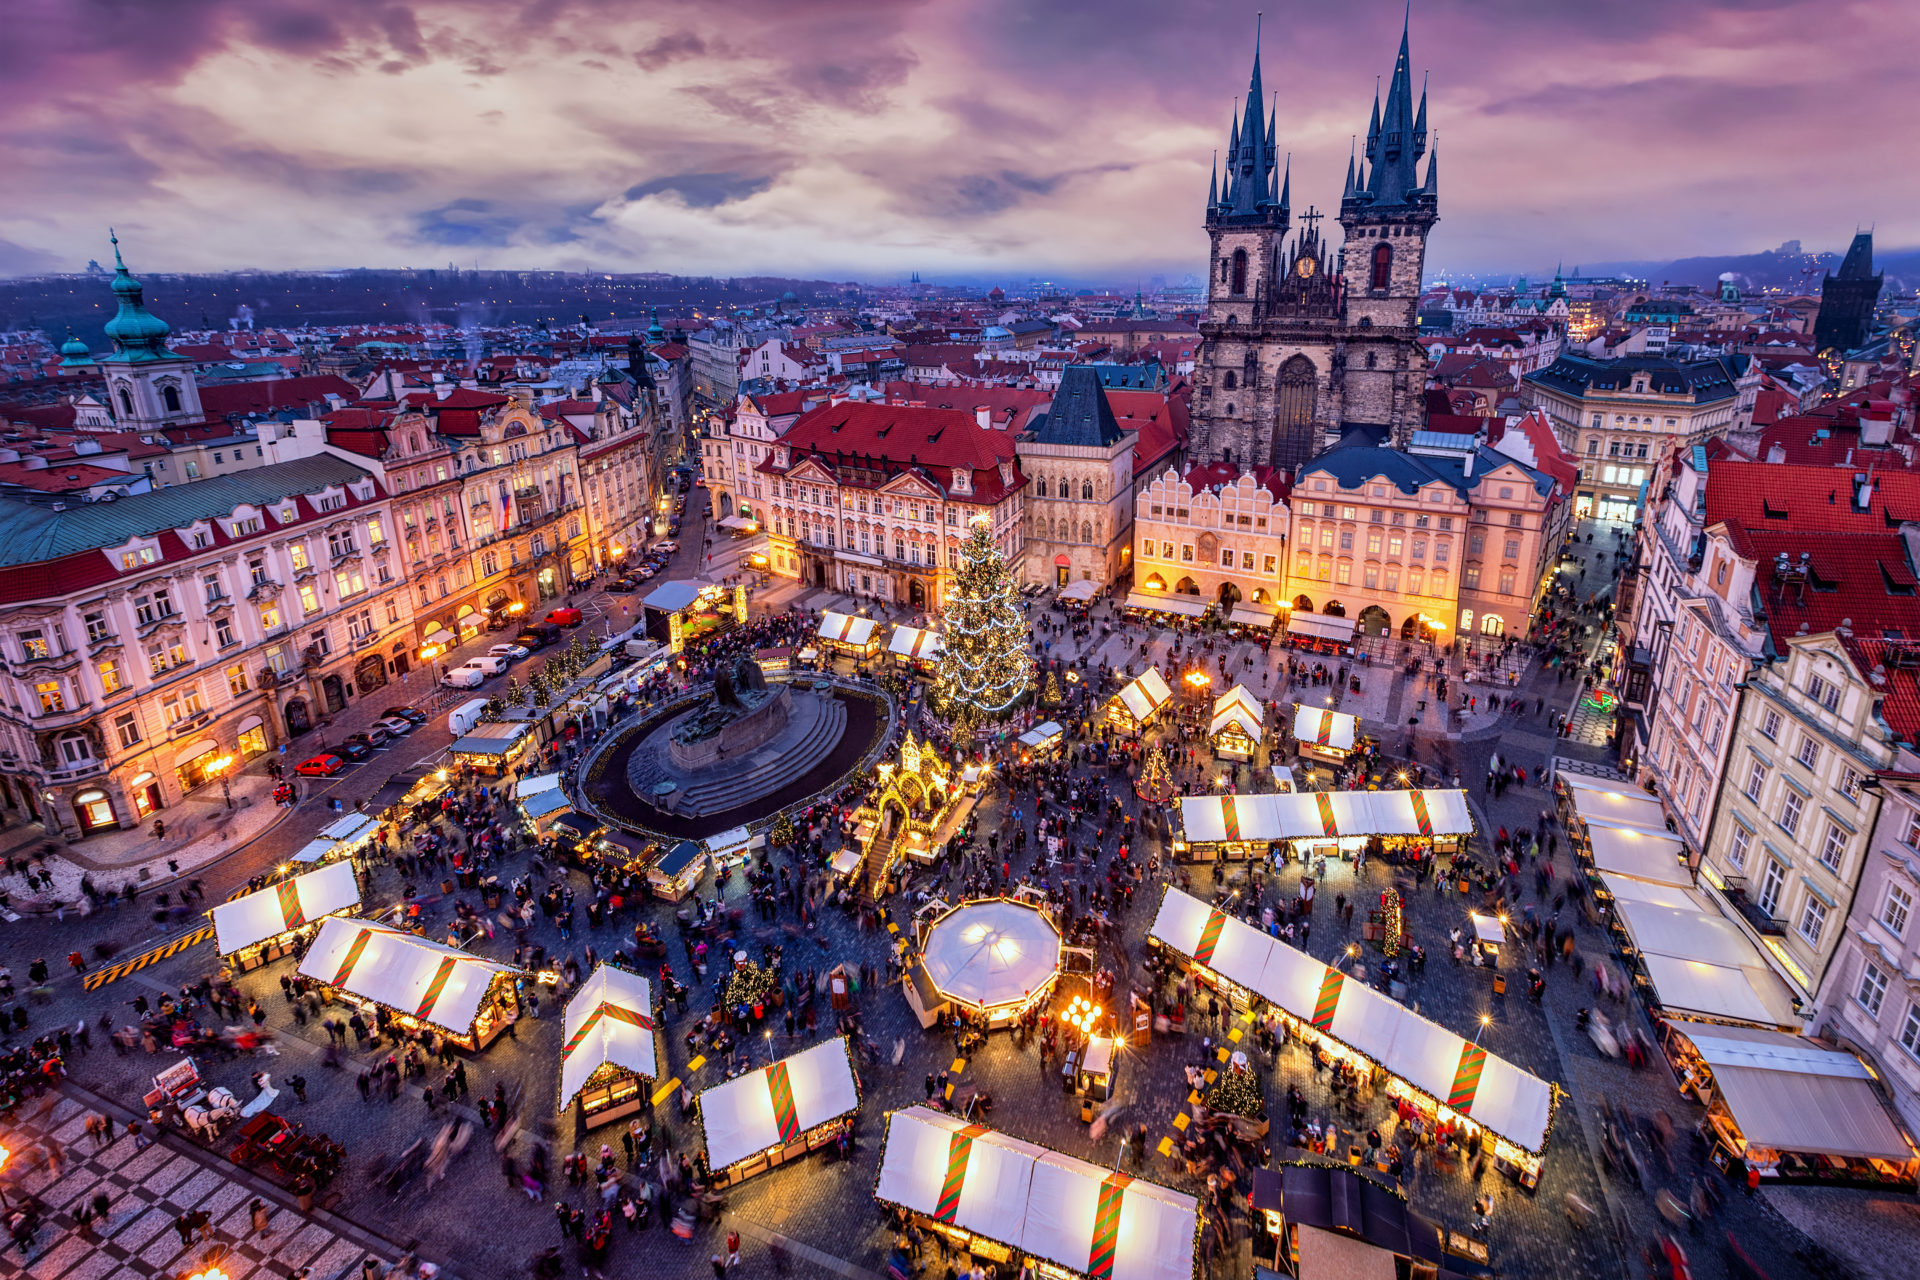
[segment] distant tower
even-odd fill
[[[1872,232],[1860,232],[1855,235],[1837,274],[1825,275],[1815,325],[1815,346],[1821,352],[1833,350],[1844,353],[1864,344],[1871,330],[1874,312],[1884,279],[1883,273],[1873,272]]]
[[[129,273],[119,251],[117,237],[110,232],[116,265],[111,287],[118,301],[118,312],[103,328],[114,349],[97,360],[107,378],[110,409],[120,430],[144,430],[199,421],[204,417],[191,362],[166,347],[170,326],[145,308],[143,285]]]

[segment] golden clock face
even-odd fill
[[[1295,270],[1298,276],[1303,279],[1311,277],[1316,269],[1317,265],[1314,259],[1309,256],[1304,256],[1297,260]]]

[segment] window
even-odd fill
[[[1850,767],[1843,769],[1839,789],[1846,798],[1856,802],[1860,799],[1863,783],[1862,775]]]
[[[1772,740],[1777,740],[1781,717],[1777,710],[1769,708],[1763,714],[1759,731],[1766,737]]]
[[[1902,936],[1912,911],[1913,901],[1911,893],[1901,885],[1889,885],[1879,916],[1880,922],[1896,936]]]
[[[1481,569],[1476,565],[1468,565],[1462,569],[1462,586],[1467,589],[1478,589]]]
[[[1248,255],[1244,249],[1236,249],[1231,260],[1230,292],[1236,296],[1245,294],[1248,263]]]
[[[133,570],[145,565],[154,563],[157,558],[157,553],[153,547],[142,547],[137,549],[123,552],[121,558],[123,570]]]
[[[1276,557],[1273,555],[1266,555],[1263,559],[1263,572],[1268,575],[1273,575],[1277,573],[1277,568]]]
[[[1786,786],[1778,823],[1790,835],[1797,834],[1805,802],[1800,793]]]
[[[1745,869],[1752,839],[1752,833],[1736,823],[1733,828],[1728,854],[1731,865],[1738,869]]]
[[[1369,289],[1377,291],[1384,291],[1389,287],[1392,261],[1392,250],[1389,245],[1382,243],[1373,248]]]
[[[1397,557],[1403,555],[1404,541],[1403,536],[1397,533],[1390,536],[1387,542],[1387,555]]]
[[[226,675],[230,690],[234,697],[239,697],[248,691],[249,686],[243,666],[239,664],[233,664],[226,669]]]
[[[1803,736],[1796,758],[1799,762],[1810,769],[1817,768],[1820,752],[1820,748],[1817,742],[1810,736]]]
[[[1767,770],[1765,765],[1756,758],[1750,761],[1749,771],[1743,792],[1749,800],[1758,801],[1766,780]]]
[[[52,713],[64,711],[67,705],[59,681],[41,681],[35,685],[35,691],[42,713]]]
[[[1817,675],[1811,675],[1808,680],[1807,691],[1810,696],[1828,710],[1838,712],[1841,691],[1839,686]]]
[[[1920,1001],[1909,1005],[1908,1013],[1900,1035],[1900,1043],[1911,1053],[1920,1056]]]
[[[135,596],[136,619],[141,626],[150,625],[159,620],[172,616],[174,611],[170,596],[165,589],[158,589],[147,595]]]
[[[137,745],[142,739],[135,714],[130,712],[117,717],[114,722],[117,738],[123,748],[131,748]]]
[[[1450,542],[1446,540],[1435,540],[1433,551],[1433,560],[1436,565],[1443,565],[1448,563],[1450,558]]]
[[[322,607],[317,595],[316,589],[311,583],[301,585],[297,591],[305,614],[312,615],[319,612]]]
[[[1508,559],[1517,559],[1520,552],[1520,543],[1518,539],[1510,538],[1504,542],[1504,557]]]
[[[70,767],[81,765],[92,758],[90,746],[84,735],[76,734],[60,739],[61,751],[66,763]]]
[[[1757,903],[1761,910],[1770,917],[1776,913],[1785,879],[1785,868],[1777,861],[1770,858],[1767,862]]]
[[[1855,993],[1855,1000],[1869,1015],[1877,1018],[1881,1010],[1888,983],[1888,974],[1869,960],[1864,966],[1860,982]]]
[[[336,572],[336,586],[338,594],[343,599],[365,591],[366,587],[363,573],[358,569]]]
[[[1809,895],[1803,907],[1797,930],[1810,945],[1818,946],[1827,913],[1827,907],[1816,898]]]
[[[1181,549],[1181,560],[1184,562],[1192,562],[1194,558],[1194,547],[1190,544],[1182,544]]]
[[[1517,580],[1516,571],[1509,569],[1502,569],[1499,575],[1499,585],[1498,589],[1501,594],[1511,595],[1515,593]]]
[[[236,641],[230,618],[223,616],[215,621],[215,635],[219,648],[225,648],[233,645]]]
[[[1847,838],[1845,831],[1837,824],[1829,822],[1827,828],[1820,855],[1821,862],[1831,870],[1838,871],[1845,854]]]
[[[262,527],[260,518],[255,516],[230,521],[230,533],[237,538],[260,532]],[[222,460],[216,455],[216,463]]]
[[[331,648],[329,637],[324,629],[311,634],[309,638],[310,645],[323,657],[330,654]]]
[[[263,631],[272,631],[282,626],[282,618],[278,604],[268,604],[260,606],[259,615]]]
[[[369,548],[377,548],[383,545],[385,541],[385,536],[382,521],[376,517],[369,520],[366,525]]]
[[[351,530],[336,530],[328,534],[329,553],[332,557],[337,558],[350,554],[357,550]]]
[[[104,613],[90,613],[83,616],[89,643],[98,643],[107,639],[111,634]]]

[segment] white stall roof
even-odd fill
[[[1209,843],[1374,835],[1461,835],[1473,830],[1464,790],[1304,792],[1233,796],[1187,796],[1180,799],[1182,827],[1188,842]]]
[[[834,854],[830,862],[830,867],[835,873],[844,874],[851,871],[860,865],[862,860],[861,855],[855,849],[844,848]]]
[[[1017,741],[1021,744],[1034,749],[1041,749],[1057,743],[1064,735],[1064,728],[1059,722],[1048,720],[1019,735]]]
[[[959,1166],[961,1181],[950,1219],[954,1225],[1048,1261],[1079,1275],[1089,1272],[1095,1251],[1105,1252],[1107,1242],[1095,1238],[1101,1199],[1119,1195],[1118,1220],[1111,1243],[1113,1280],[1192,1280],[1198,1204],[1192,1197],[1027,1143],[921,1105],[890,1115],[875,1197],[933,1217],[952,1168]]]
[[[512,966],[486,960],[385,925],[335,916],[326,919],[298,970],[305,976],[459,1034],[468,1034],[494,975],[513,972]]]
[[[560,1100],[562,1109],[569,1106],[596,1070],[609,1063],[651,1080],[658,1077],[658,1052],[650,980],[603,963],[596,968],[569,1000],[564,1013]]]
[[[931,981],[942,995],[980,1008],[1018,1003],[1047,985],[1058,973],[1062,943],[1059,932],[1040,910],[1026,903],[1009,899],[987,899],[963,904],[942,916],[928,929],[921,959]]]
[[[350,844],[373,835],[380,825],[378,821],[365,815],[356,813],[346,815],[323,828],[320,834],[341,844]]]
[[[1501,917],[1472,912],[1470,918],[1477,941],[1499,945],[1505,943],[1505,925]]]
[[[1357,729],[1357,717],[1325,707],[1317,707],[1304,703],[1297,703],[1292,734],[1296,740],[1341,750],[1351,750],[1355,744]]]
[[[1242,685],[1236,685],[1215,701],[1208,736],[1218,735],[1230,726],[1237,726],[1246,737],[1258,739],[1262,736],[1264,724],[1264,709],[1262,703]]]
[[[291,860],[295,862],[304,863],[320,862],[333,856],[341,850],[336,841],[325,838],[310,840],[294,854]]]
[[[1665,883],[1604,871],[1601,875],[1602,884],[1618,898],[1679,910],[1690,910],[1710,913],[1715,910],[1711,903],[1697,891],[1685,885]]]
[[[1083,578],[1072,582],[1058,591],[1057,598],[1070,601],[1090,601],[1097,592],[1099,584],[1090,579]]]
[[[1735,967],[1646,952],[1640,957],[1664,1010],[1676,1017],[1728,1018],[1773,1027],[1793,1026],[1800,1020],[1793,1007],[1791,995],[1779,977],[1763,965]]]
[[[1656,799],[1643,791],[1618,789],[1626,784],[1596,785],[1600,781],[1580,774],[1562,773],[1556,776],[1567,787],[1576,814],[1584,823],[1636,828],[1657,834],[1668,834],[1664,811]]]
[[[747,826],[742,825],[707,837],[705,843],[709,852],[715,856],[741,853],[758,843],[765,843],[752,834]]]
[[[1673,1014],[1728,1018],[1774,1026],[1790,1026],[1797,1021],[1790,992],[1749,937],[1697,893],[1672,886],[1657,886],[1622,876],[1604,876],[1606,885],[1615,892],[1615,913],[1636,948],[1661,1005]]]
[[[1713,1070],[1716,1086],[1749,1144],[1790,1152],[1907,1161],[1915,1155],[1873,1089],[1871,1073],[1853,1054],[1820,1048],[1801,1036],[1731,1027],[1695,1027],[1683,1024],[1679,1028]]]
[[[218,905],[212,911],[218,953],[225,956],[361,902],[356,876],[350,863],[341,860]]]
[[[1164,593],[1135,591],[1129,593],[1125,607],[1182,616],[1197,617],[1204,615],[1208,606],[1205,600],[1178,594],[1170,595]]]
[[[861,648],[871,642],[877,622],[871,618],[826,611],[822,616],[817,633],[822,639],[841,643]]]
[[[1228,621],[1233,624],[1256,627],[1270,627],[1274,624],[1277,614],[1277,606],[1240,603],[1235,605],[1229,613]]]
[[[936,660],[940,656],[943,646],[938,632],[898,624],[893,631],[888,644],[889,652],[899,656],[928,661]]]
[[[1148,667],[1143,673],[1125,686],[1117,695],[1128,712],[1136,721],[1144,721],[1172,699],[1171,690],[1157,668]]]
[[[762,1068],[712,1086],[699,1095],[699,1109],[707,1147],[709,1167],[718,1171],[795,1138],[818,1126],[857,1110],[860,1100],[845,1037],[836,1037]]]
[[[1296,610],[1289,615],[1287,633],[1324,640],[1346,643],[1351,642],[1356,624],[1355,618],[1335,617]]]
[[[1694,882],[1684,863],[1685,846],[1676,836],[1594,822],[1586,827],[1596,869],[1675,886],[1689,886]]]
[[[1616,899],[1616,912],[1638,951],[1736,967],[1765,964],[1756,947],[1735,924],[1714,912],[1695,909],[1666,907],[1631,899]]]
[[[515,784],[515,798],[522,801],[543,792],[561,789],[562,779],[560,773],[547,773],[524,778]]]
[[[1185,893],[1167,892],[1148,934],[1240,986],[1251,989],[1261,980],[1274,944],[1272,939],[1252,926]],[[1207,932],[1212,929],[1211,945],[1207,945]]]

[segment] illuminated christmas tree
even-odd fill
[[[1383,936],[1382,945],[1384,953],[1389,957],[1397,955],[1404,945],[1404,906],[1398,888],[1390,887],[1384,891],[1382,903]]]
[[[943,646],[936,675],[935,696],[938,708],[958,725],[969,726],[1004,716],[1031,690],[1033,678],[1029,630],[1014,581],[991,538],[988,524],[984,520],[976,521],[960,551],[960,564],[949,584],[942,632]]]
[[[1063,699],[1063,694],[1057,673],[1050,670],[1042,694],[1042,702],[1049,706],[1058,705]]]
[[[1171,801],[1174,789],[1170,768],[1163,749],[1154,745],[1146,754],[1135,788],[1137,796],[1151,805],[1164,805]]]

